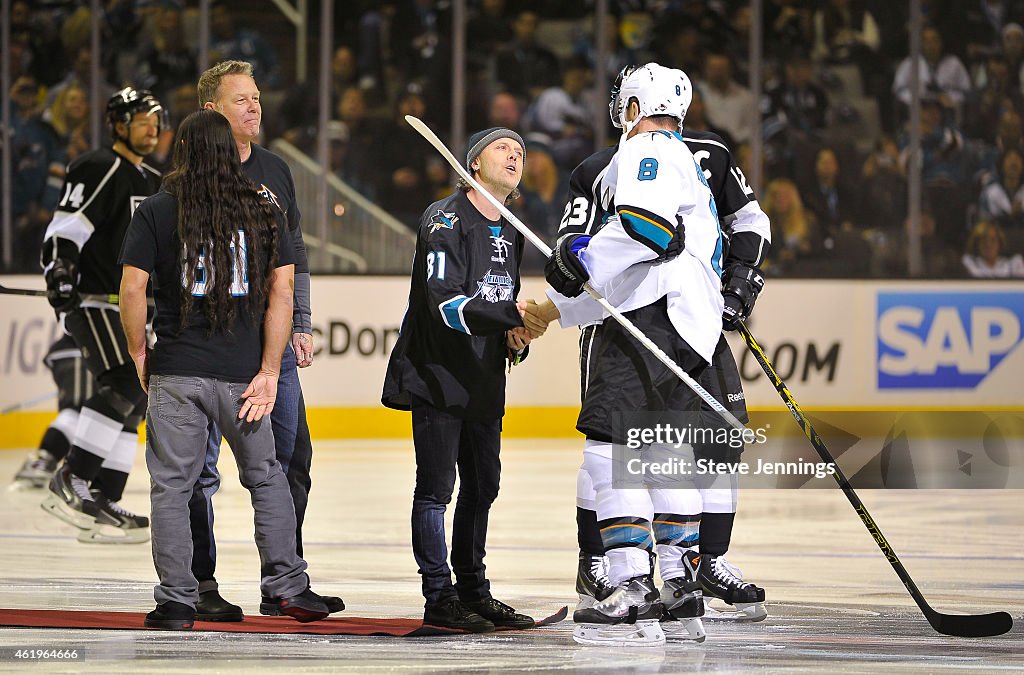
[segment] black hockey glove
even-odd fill
[[[69,312],[77,308],[81,302],[77,287],[78,281],[78,271],[75,263],[59,258],[57,258],[46,272],[45,277],[47,288],[47,299],[57,313]]]
[[[764,284],[764,277],[758,269],[741,264],[734,264],[726,270],[723,280],[723,296],[724,300],[723,319],[723,330],[737,330],[739,321],[744,321],[750,316],[757,298]]]
[[[576,297],[582,293],[584,285],[591,277],[579,257],[579,253],[590,243],[591,235],[567,234],[559,238],[555,245],[551,256],[545,264],[545,276],[549,284],[558,292],[567,297]]]
[[[679,256],[685,250],[685,229],[682,217],[677,214],[677,227],[673,235],[664,252],[657,257],[654,262],[657,264],[671,260]]]

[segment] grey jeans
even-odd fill
[[[294,508],[287,480],[276,457],[274,439],[269,416],[253,424],[237,419],[246,385],[190,376],[153,375],[150,380],[149,403],[146,424],[146,459],[151,478],[151,531],[153,556],[160,583],[153,591],[157,603],[172,601],[194,606],[198,598],[198,583],[191,570],[193,552],[188,503],[204,465],[209,422],[216,422],[235,457],[241,483],[250,493],[255,515],[255,537],[261,560],[261,593],[270,598],[290,597],[302,593],[309,585],[305,561],[296,555]]]

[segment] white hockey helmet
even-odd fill
[[[640,119],[653,116],[664,115],[675,117],[681,130],[684,119],[692,98],[692,85],[687,75],[679,69],[667,68],[656,63],[649,63],[633,70],[626,74],[617,93],[617,97],[611,101],[611,111],[615,117],[615,126],[622,129],[624,134],[628,134]],[[638,102],[639,116],[628,123],[625,118],[630,102],[634,99]]]

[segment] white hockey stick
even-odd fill
[[[734,428],[741,430],[745,429],[744,425],[719,402],[702,387],[628,319],[587,283],[584,288],[594,300],[660,361]],[[498,209],[503,217],[508,221],[547,258],[551,256],[551,249],[496,198],[483,188],[479,184],[454,156],[439,138],[418,118],[406,114],[405,120],[437,150],[464,180]]]

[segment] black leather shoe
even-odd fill
[[[333,614],[345,610],[345,605],[341,597],[333,596],[321,596],[309,589],[309,592],[318,597],[327,607],[329,613]],[[267,616],[278,616],[282,614],[276,600],[264,596],[261,598],[260,611],[261,614]]]
[[[199,594],[199,598],[196,605],[195,619],[201,621],[228,622],[243,622],[244,616],[241,607],[230,603],[221,597],[217,589],[213,589]]]
[[[496,626],[523,629],[534,627],[535,623],[533,618],[516,612],[513,608],[493,598],[477,601],[461,601],[467,608],[493,623]]]
[[[298,595],[276,599],[275,604],[280,614],[288,616],[302,623],[313,622],[327,617],[329,613],[326,605],[319,596],[308,588]]]
[[[195,610],[187,605],[173,601],[168,601],[157,605],[156,609],[147,614],[144,623],[145,627],[166,630],[192,630],[195,618]]]
[[[486,633],[495,631],[495,624],[485,618],[479,614],[471,610],[456,597],[452,597],[434,605],[426,606],[424,614],[424,624],[432,626],[457,629],[473,633]]]

